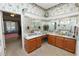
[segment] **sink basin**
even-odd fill
[[[39,35],[42,33],[31,33],[29,34],[28,35],[28,36]]]
[[[37,35],[36,33],[30,33],[32,34],[28,34],[28,36]]]

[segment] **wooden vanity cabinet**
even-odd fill
[[[42,40],[41,42],[42,38],[43,37],[39,37],[35,38],[36,40],[36,48],[39,48],[41,46]]]
[[[64,47],[64,49],[73,53],[75,53],[76,45],[76,40],[74,39],[69,38],[65,38],[63,43]]]
[[[25,39],[25,50],[29,53],[33,51],[41,46],[41,39],[42,38],[39,37],[35,38],[28,40]]]
[[[52,36],[48,35],[48,43],[52,45]]]
[[[56,45],[56,38],[55,40],[56,37],[52,35],[48,35],[48,43],[52,45]]]
[[[52,35],[48,35],[46,36],[42,36],[34,38],[29,40],[25,39],[24,43],[25,41],[25,45],[23,46],[25,46],[25,50],[29,53],[40,47],[42,43],[43,38],[47,37],[48,39],[48,43],[57,47],[61,48],[70,52],[75,53],[76,47],[76,40],[75,39],[63,37],[59,36]]]
[[[70,52],[75,53],[76,47],[76,40],[72,38],[61,37],[59,36],[48,35],[48,43],[57,47],[61,48]]]
[[[26,40],[25,38],[25,50],[29,53],[33,51],[34,49],[35,51],[36,45],[36,40],[34,39]]]
[[[65,48],[63,46],[63,42],[64,38],[62,37],[56,36],[56,46],[61,48]]]

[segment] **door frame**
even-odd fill
[[[4,30],[3,17],[3,12],[8,12],[6,11],[0,11],[1,17],[1,21],[2,25],[1,23],[2,27],[2,32],[3,40],[2,38],[3,42],[2,40],[3,48],[3,54],[1,55],[5,56],[6,51],[5,50],[6,47],[5,42]],[[21,34],[22,46],[23,51],[24,49],[24,44],[23,40],[24,42],[23,35],[23,19],[22,21],[23,17],[22,19],[22,14],[23,13],[19,14],[21,19],[20,18],[21,23],[20,21],[21,27]],[[14,12],[10,12],[8,13],[12,13]],[[16,11],[15,14],[17,14]]]
[[[5,39],[4,34],[4,30],[3,17],[3,13],[4,12],[0,11],[0,17],[1,29],[1,35],[0,33],[1,39],[1,50],[2,48],[1,52],[1,56],[4,56],[5,54]]]

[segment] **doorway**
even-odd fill
[[[5,43],[5,51],[6,55],[10,55],[10,53],[14,53],[17,51],[15,50],[22,48],[22,41],[21,37],[22,39],[21,34],[21,15],[7,12],[3,12],[3,17],[4,29]],[[13,52],[13,51],[14,51],[15,52]]]

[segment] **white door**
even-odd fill
[[[4,30],[3,19],[3,15],[1,11],[0,12],[0,56],[4,56],[5,55],[4,52],[5,45],[4,40],[5,42],[4,35]]]

